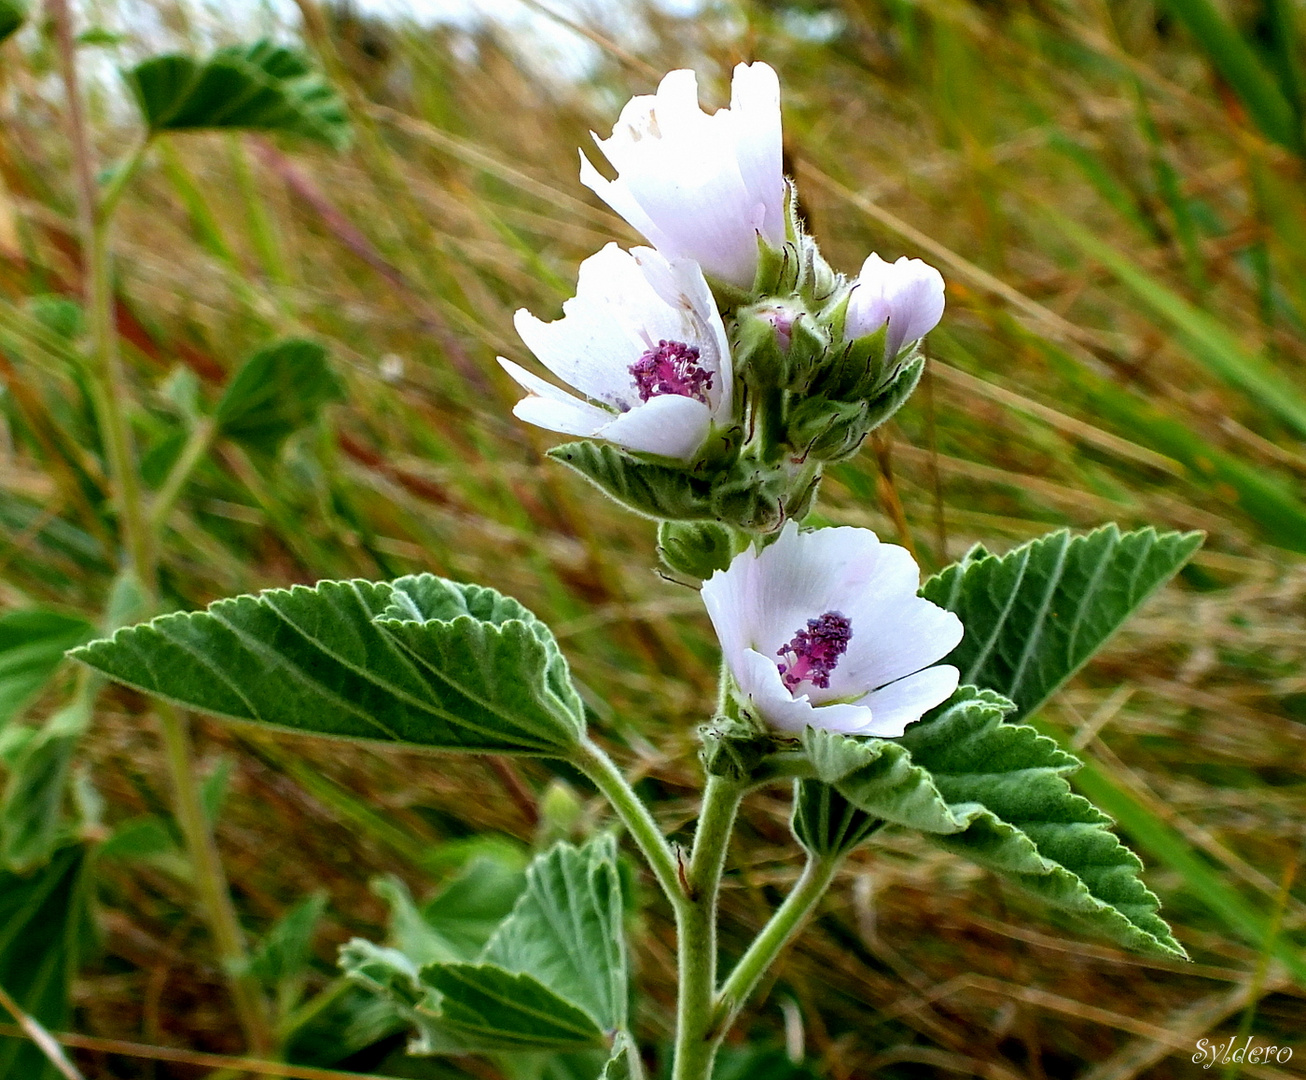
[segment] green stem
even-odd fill
[[[125,190],[136,174],[153,142],[153,135],[147,132],[138,141],[129,153],[115,168],[111,178],[100,196],[96,214],[97,223],[104,225],[110,221]]]
[[[811,856],[793,889],[734,968],[717,996],[714,1008],[715,1033],[719,1039],[728,1031],[764,973],[801,928],[828,888],[841,862],[841,855]]]
[[[180,494],[192,473],[212,446],[218,431],[217,421],[210,417],[202,417],[195,423],[182,450],[155,497],[151,506],[149,521],[152,530],[157,536],[166,524]]]
[[[213,833],[204,809],[193,767],[193,754],[186,720],[170,703],[159,701],[154,705],[161,724],[168,767],[173,786],[174,808],[195,872],[197,890],[206,913],[219,961],[228,978],[233,1001],[253,1054],[260,1057],[268,1057],[275,1049],[265,1000],[258,980],[247,974],[248,958],[244,936],[234,907]]]
[[[60,68],[66,96],[91,340],[92,377],[98,425],[106,448],[110,481],[127,558],[151,611],[158,605],[156,535],[145,506],[129,418],[130,392],[118,345],[109,243],[114,208],[150,142],[142,139],[102,201],[95,177],[94,153],[78,82],[75,45],[68,0],[48,0],[48,11],[55,30]],[[239,973],[246,968],[247,953],[215,842],[200,799],[200,786],[192,764],[188,734],[182,718],[169,706],[159,703],[158,712],[163,732],[167,763],[175,795],[175,812],[184,835],[210,931],[227,974],[236,1010],[251,1052],[265,1057],[275,1045],[265,1003],[257,984]]]
[[[672,1080],[709,1080],[719,1040],[714,1023],[714,999],[717,975],[717,932],[719,887],[733,824],[745,788],[742,782],[712,775],[707,782],[686,878],[687,901],[678,917],[678,953],[679,975],[676,1041]]]
[[[647,807],[630,786],[615,764],[603,749],[584,735],[572,763],[588,777],[608,800],[639,847],[664,892],[678,912],[685,906],[685,895],[681,883],[677,860],[663,834]]]

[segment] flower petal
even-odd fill
[[[733,74],[730,112],[736,117],[736,156],[743,181],[754,200],[765,207],[765,215],[760,231],[771,246],[779,247],[785,240],[782,129],[779,80],[773,68],[761,61],[751,64],[737,64]]]
[[[608,422],[593,434],[633,450],[689,461],[702,444],[710,429],[711,415],[708,406],[693,398],[672,394],[655,397]]]
[[[872,721],[871,711],[862,705],[843,703],[814,707],[806,695],[793,696],[784,685],[775,662],[749,648],[742,653],[740,670],[732,669],[742,692],[765,723],[780,730],[801,733],[808,726],[846,733],[856,731]]]
[[[926,712],[948,699],[958,686],[959,670],[952,665],[938,665],[924,669],[873,692],[861,700],[860,704],[868,706],[872,717],[871,725],[855,733],[889,737],[900,737],[908,725],[916,721]]]
[[[514,415],[526,422],[552,431],[581,436],[591,436],[611,419],[612,413],[576,398],[503,357],[498,357],[499,363],[510,376],[529,392],[528,396],[520,400],[513,408]]]

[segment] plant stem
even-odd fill
[[[22,1030],[60,1074],[68,1080],[84,1080],[83,1076],[65,1053],[62,1047],[36,1018],[28,1014],[4,988],[0,985],[0,1005],[15,1019]]]
[[[207,914],[219,961],[227,975],[234,1003],[252,1052],[258,1056],[267,1056],[274,1048],[265,1002],[258,981],[246,974],[247,956],[244,940],[213,834],[205,812],[193,771],[192,752],[186,720],[170,703],[158,701],[155,706],[163,732],[166,756],[174,790],[176,816],[183,832],[196,875],[196,886]]]
[[[174,464],[154,498],[150,511],[149,522],[156,535],[162,530],[185,484],[198,464],[211,447],[218,431],[218,425],[212,417],[201,417],[196,423]]]
[[[113,208],[149,144],[146,138],[138,145],[102,202],[95,176],[95,155],[86,121],[78,80],[75,45],[68,0],[48,0],[67,102],[69,136],[73,157],[86,301],[90,321],[92,370],[98,425],[106,448],[110,481],[127,559],[151,611],[157,606],[156,531],[146,511],[128,414],[130,402],[127,380],[118,346],[109,245]],[[235,1007],[250,1049],[263,1056],[270,1052],[275,1044],[260,988],[243,972],[247,957],[243,937],[211,830],[203,811],[185,723],[171,706],[160,703],[157,709],[163,732],[167,762],[175,796],[175,812],[183,831],[207,922],[228,977]]]
[[[719,1039],[714,1020],[717,965],[717,927],[719,887],[734,821],[745,788],[742,782],[712,775],[707,782],[686,878],[687,901],[678,917],[678,952],[679,982],[673,1080],[709,1080]]]
[[[153,136],[146,132],[137,142],[127,156],[120,161],[99,199],[96,215],[98,224],[106,224],[112,218],[118,203],[130,182],[136,174],[153,142]]]
[[[717,996],[714,1009],[715,1028],[718,1038],[727,1032],[764,973],[798,932],[828,888],[841,862],[841,855],[810,856],[794,888],[736,965]]]
[[[687,902],[681,885],[677,859],[647,807],[630,786],[606,752],[584,735],[572,763],[588,777],[608,800],[639,847],[660,885],[678,914]]]

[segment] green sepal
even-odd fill
[[[797,779],[794,784],[791,830],[805,850],[817,857],[845,854],[865,841],[884,824],[883,820],[858,808],[831,785],[815,779]]]
[[[829,335],[810,311],[793,298],[768,297],[738,312],[733,353],[736,373],[744,382],[760,391],[777,388],[800,391],[807,388],[824,362],[829,345]],[[777,317],[789,322],[788,341],[786,345],[774,321]]]
[[[821,397],[810,397],[800,401],[790,412],[787,425],[787,440],[802,456],[821,461],[839,461],[856,453],[870,430],[869,419],[870,407],[867,402],[840,402]]]
[[[772,756],[788,742],[745,719],[726,716],[715,716],[711,722],[700,727],[700,759],[707,774],[733,780],[748,782],[760,777],[772,763]]]
[[[739,534],[727,526],[716,522],[703,521],[691,522],[662,521],[658,526],[658,554],[665,565],[672,570],[702,580],[710,578],[716,571],[726,569],[733,558],[743,548],[737,541]]]
[[[831,336],[836,345],[832,349],[828,362],[822,367],[812,386],[812,393],[843,401],[864,400],[875,395],[885,378],[885,346],[888,324],[875,332],[849,342],[842,342],[842,332],[832,327]]]

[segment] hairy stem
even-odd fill
[[[719,1038],[725,1035],[763,975],[801,928],[827,890],[841,862],[841,857],[836,855],[812,856],[808,860],[793,889],[731,972],[716,999],[714,1009],[715,1030]]]
[[[55,32],[60,69],[67,101],[68,131],[73,157],[86,303],[90,323],[92,376],[98,424],[106,449],[111,487],[126,556],[151,611],[157,606],[157,532],[147,512],[136,463],[136,453],[129,419],[130,393],[118,345],[109,242],[114,207],[148,147],[148,139],[139,143],[103,197],[96,182],[95,158],[79,86],[72,21],[68,0],[48,0],[48,9]],[[158,710],[175,798],[175,813],[184,832],[200,898],[223,968],[228,972],[234,1004],[251,1051],[265,1056],[275,1044],[258,983],[239,973],[246,968],[247,952],[209,824],[204,815],[184,721],[170,706],[160,705]]]
[[[572,762],[591,780],[610,803],[639,847],[664,892],[679,914],[685,903],[676,857],[647,807],[630,786],[615,764],[602,748],[584,735]]]
[[[745,785],[719,776],[710,776],[706,787],[686,879],[687,901],[678,917],[678,947],[679,981],[673,1080],[709,1080],[719,1040],[715,1027],[714,1002],[717,974],[717,942],[718,894],[729,840]]]
[[[149,515],[150,526],[157,535],[162,531],[186,483],[197,466],[212,446],[218,430],[217,422],[212,417],[203,417],[196,421],[177,459],[154,498]]]

